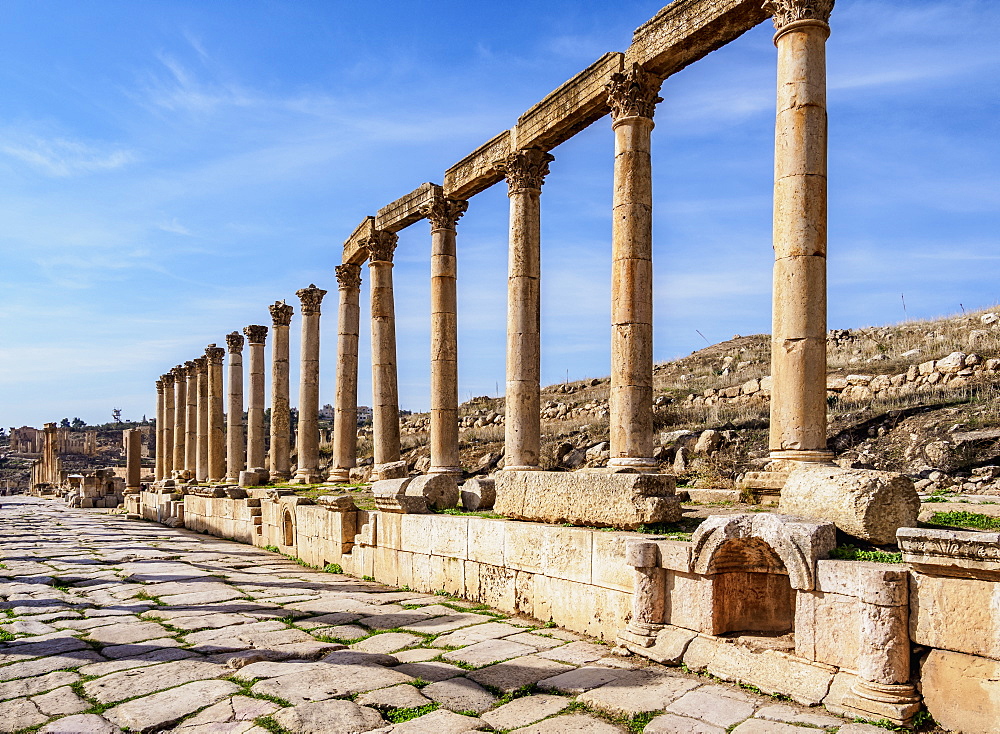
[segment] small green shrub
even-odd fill
[[[336,574],[343,574],[343,568],[338,564],[332,563],[330,564],[326,564],[322,569],[324,572]]]
[[[972,528],[995,531],[1000,530],[1000,519],[983,514],[965,511],[955,511],[951,512],[938,512],[931,516],[929,523],[961,528]]]
[[[864,561],[882,563],[891,563],[896,564],[903,563],[902,554],[877,550],[863,550],[851,545],[845,545],[835,548],[831,553],[831,557],[835,559],[854,561]]]

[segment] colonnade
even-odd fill
[[[532,135],[521,129],[528,111],[506,137],[496,137],[446,174],[445,187],[426,184],[363,222],[345,245],[345,258],[336,271],[338,295],[334,447],[329,480],[345,481],[355,465],[361,270],[367,261],[371,280],[372,401],[375,478],[391,478],[401,473],[393,265],[399,230],[425,218],[429,222],[431,242],[430,427],[430,473],[461,475],[458,444],[457,223],[469,206],[468,198],[505,178],[510,206],[507,296],[505,470],[540,471],[541,191],[554,157],[548,150],[572,135]],[[771,14],[777,33],[777,101],[774,185],[771,458],[797,461],[826,462],[826,294],[827,138],[825,46],[833,0],[770,0],[753,12]],[[611,304],[610,469],[653,472],[653,330],[652,135],[661,86],[674,69],[632,60],[631,51],[619,55],[617,71],[609,72],[591,106],[610,116],[614,142],[611,248]],[[158,380],[158,438],[165,443],[185,441],[185,447],[157,454],[157,476],[168,476],[180,461],[200,479],[221,480],[227,473],[221,458],[221,351],[211,346],[204,358],[210,366],[197,371],[197,449],[192,452],[192,386],[190,368],[179,367]],[[300,291],[302,334],[296,481],[320,481],[317,441],[320,306],[326,291],[313,285]],[[264,327],[246,327],[255,330],[251,343],[250,415],[245,449],[241,436],[242,390],[239,350],[230,349],[228,480],[243,466],[264,462],[259,412],[262,408]],[[293,308],[280,301],[272,305],[272,400],[270,471],[272,479],[288,479],[288,330]],[[208,439],[207,458],[203,459],[203,421]],[[475,184],[448,182],[464,174]],[[187,374],[186,390],[176,385]],[[187,400],[186,417],[177,408]]]

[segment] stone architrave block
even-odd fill
[[[446,171],[444,177],[443,190],[446,197],[456,199],[466,199],[488,188],[503,179],[505,174],[496,166],[514,151],[513,135],[511,130],[505,130],[478,148]]]
[[[423,218],[420,209],[434,199],[436,195],[440,196],[441,187],[429,182],[423,184],[415,190],[378,210],[374,222],[375,229],[382,231],[398,232]]]
[[[496,494],[494,478],[488,477],[476,477],[465,481],[461,487],[461,500],[463,508],[468,511],[478,511],[492,509],[495,503]]]
[[[367,258],[367,251],[364,247],[364,243],[368,241],[374,236],[375,228],[375,217],[367,215],[355,229],[345,242],[343,250],[343,263],[354,263],[359,264],[364,262]]]
[[[405,492],[408,497],[421,497],[425,500],[427,508],[433,510],[442,510],[454,508],[458,505],[459,496],[458,481],[456,476],[451,474],[425,474],[413,478],[405,488]]]
[[[872,470],[847,469],[826,465],[800,468],[792,472],[781,493],[779,511],[784,514],[832,522],[843,532],[877,545],[895,544],[897,530],[903,527],[916,527],[920,503],[913,481],[904,474]]]
[[[988,533],[982,532],[905,527],[898,530],[896,536],[904,561],[923,573],[931,575],[943,575],[1000,580],[1000,533]]]
[[[401,479],[392,479],[376,481],[372,487],[376,508],[383,512],[413,514],[427,513],[429,510],[426,498],[422,494],[416,495],[408,495],[406,489],[413,479],[408,477]]]
[[[559,473],[555,472],[501,471],[496,476],[496,513],[517,519],[544,522],[634,529],[643,524],[677,521],[681,515],[680,505],[675,493],[675,476],[662,474],[635,474],[592,472]]]
[[[516,126],[517,147],[521,149],[532,147],[550,150],[571,137],[608,113],[607,88],[612,75],[621,71],[624,55],[616,51],[605,54],[584,70],[577,74],[521,115]]]
[[[625,62],[627,68],[637,62],[648,71],[666,78],[736,38],[767,19],[768,14],[759,0],[690,0],[670,3],[654,17],[635,30],[632,43],[626,53]]]

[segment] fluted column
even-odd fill
[[[336,267],[339,300],[338,307],[338,329],[333,452],[333,463],[328,477],[328,481],[347,482],[350,478],[350,469],[356,466],[357,444],[357,400],[359,323],[359,299],[361,280],[361,265],[346,263]]]
[[[293,312],[293,307],[280,300],[269,307],[272,318],[272,388],[270,434],[270,476],[272,482],[287,481],[290,477],[290,440],[289,375],[289,327]]]
[[[123,431],[123,442],[125,451],[126,463],[126,476],[125,488],[138,490],[140,487],[141,473],[141,431],[138,429],[127,429]]]
[[[326,292],[313,284],[296,292],[301,302],[300,308],[302,317],[298,427],[297,436],[297,467],[294,480],[298,483],[309,484],[321,481],[319,470],[319,436],[318,431],[320,328],[321,303]]]
[[[394,251],[398,241],[397,234],[385,231],[376,231],[365,245],[368,253],[371,283],[370,288],[373,407],[373,449],[375,478],[387,479],[394,475],[386,464],[394,464],[400,460],[400,440],[393,281],[392,274]]]
[[[163,477],[163,459],[164,449],[163,438],[164,412],[164,386],[162,380],[159,379],[155,382],[157,395],[156,400],[155,454],[155,459],[154,480],[159,482]]]
[[[171,478],[173,467],[173,442],[175,415],[174,375],[169,372],[161,376],[164,387],[164,417],[163,440],[163,479]]]
[[[609,399],[610,451],[609,466],[648,470],[657,467],[653,456],[653,309],[651,136],[655,106],[661,99],[657,94],[662,81],[635,65],[625,73],[613,75],[607,90],[615,141],[612,232],[611,379]]]
[[[185,471],[186,428],[187,412],[187,367],[180,365],[173,368],[175,402],[173,440],[173,470],[179,474]]]
[[[227,350],[229,355],[228,372],[228,384],[226,414],[226,482],[236,484],[239,480],[239,473],[246,469],[246,449],[243,419],[243,374],[242,351],[244,344],[244,336],[235,331],[226,335]]]
[[[773,245],[775,253],[772,340],[772,390],[769,446],[771,458],[814,462],[831,460],[833,454],[826,450],[826,262],[827,240],[827,131],[825,46],[830,30],[828,21],[834,0],[772,0],[764,5],[774,14],[778,52]]]
[[[197,410],[198,388],[196,365],[194,361],[185,361],[186,375],[186,410],[184,456],[183,468],[194,478],[197,474],[197,430],[198,414]]]
[[[456,224],[468,207],[468,201],[448,199],[440,195],[423,211],[431,226],[431,300],[430,437],[430,473],[462,474],[459,453],[458,406],[457,254],[456,249]]]
[[[203,356],[195,360],[197,376],[197,448],[196,477],[199,482],[207,481],[209,473],[209,454],[208,450],[209,442],[209,418],[208,367],[207,358]]]
[[[505,470],[540,470],[540,199],[541,187],[554,157],[540,149],[525,149],[510,155],[503,165],[507,180],[510,205],[507,334],[505,417]]]
[[[217,483],[225,478],[226,469],[223,382],[223,361],[225,350],[211,343],[206,349],[208,402],[208,480]]]
[[[264,350],[268,327],[260,325],[246,326],[243,331],[247,338],[249,349],[249,383],[247,421],[246,452],[247,467],[252,470],[265,468],[264,412],[265,398],[265,361]]]

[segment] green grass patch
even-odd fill
[[[165,606],[165,604],[157,597],[149,594],[143,590],[141,590],[132,598],[144,601],[149,601],[153,603],[158,606]]]
[[[0,642],[8,642],[16,639],[16,635],[6,631],[0,629]]]
[[[831,553],[831,557],[835,559],[854,561],[864,561],[882,563],[898,564],[903,562],[902,554],[877,550],[863,550],[858,548],[853,545],[845,545],[836,547]]]
[[[343,574],[343,568],[339,564],[331,563],[325,565],[321,570],[327,573],[338,574]]]
[[[363,575],[361,578],[366,581],[373,582],[377,581],[376,580],[374,576],[369,575]]]
[[[965,511],[955,511],[951,512],[938,512],[930,517],[929,523],[960,528],[972,528],[984,530],[1000,531],[1000,518],[992,517],[984,514]]]
[[[402,723],[411,720],[429,713],[439,708],[440,705],[436,702],[432,702],[416,708],[398,709],[391,709],[384,713],[384,717],[391,723]]]
[[[437,512],[440,514],[444,514],[460,516],[473,516],[491,519],[511,519],[507,517],[490,511],[468,511],[455,508],[449,508]]]
[[[290,731],[280,725],[271,716],[266,716],[255,719],[255,724],[266,730],[272,734],[292,734]]]
[[[63,592],[68,592],[70,589],[70,583],[64,579],[57,577],[53,577],[52,581],[51,586],[56,589]]]
[[[277,546],[273,545],[267,545],[263,547],[263,549],[274,553],[280,553],[280,549]]]

